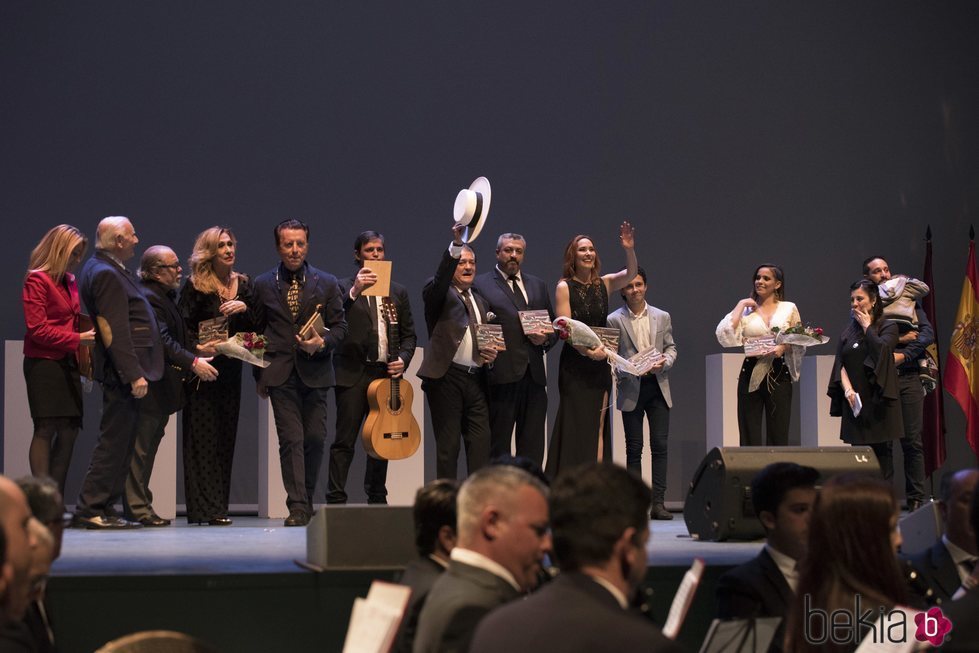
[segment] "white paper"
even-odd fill
[[[662,629],[663,635],[670,639],[675,639],[691,604],[704,570],[705,564],[702,559],[696,558],[691,567],[685,574],[677,591],[673,601],[665,624]]]
[[[859,394],[854,394],[855,400],[852,408],[851,406],[854,417],[858,417],[862,409],[862,401]]]

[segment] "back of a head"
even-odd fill
[[[897,503],[890,486],[881,480],[857,474],[844,474],[832,478],[823,485],[814,505],[810,524],[808,554],[802,564],[800,593],[820,594],[819,587],[824,588],[835,582],[850,592],[862,594],[867,600],[879,599],[885,606],[907,601],[907,590],[892,543],[892,533],[896,527]]]
[[[489,465],[469,476],[460,487],[457,503],[458,511],[457,517],[459,544],[465,547],[471,546],[478,538],[480,519],[483,512],[489,505],[511,506],[516,499],[517,492],[524,486],[534,487],[546,498],[548,491],[546,486],[526,471],[510,465]]]
[[[819,478],[819,471],[811,467],[799,465],[791,462],[776,462],[765,467],[753,478],[751,485],[751,494],[752,504],[756,515],[760,515],[763,510],[774,514],[788,492],[796,488],[811,488],[815,486]]]
[[[446,525],[456,531],[457,513],[456,502],[460,484],[455,479],[436,479],[419,489],[416,494],[413,509],[416,548],[419,556],[427,556],[435,551],[440,529]]]
[[[585,566],[602,564],[610,559],[616,542],[627,528],[632,527],[641,532],[648,528],[648,516],[652,499],[651,489],[635,474],[618,466],[595,462],[559,476],[552,486],[549,503],[554,557],[562,571],[575,571]]]
[[[56,482],[48,477],[27,476],[16,479],[17,484],[25,494],[32,513],[43,524],[60,520],[64,512],[63,499]]]

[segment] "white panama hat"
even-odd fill
[[[468,227],[463,235],[463,241],[467,243],[473,242],[478,236],[486,223],[490,207],[491,193],[490,183],[486,177],[480,177],[473,181],[468,189],[462,189],[457,195],[454,205],[454,219],[456,223],[460,223]]]

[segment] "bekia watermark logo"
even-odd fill
[[[936,607],[932,607],[926,612],[919,613],[914,616],[914,620],[917,627],[915,634],[915,639],[922,642],[926,641],[936,647],[942,644],[946,636],[952,629],[952,624],[950,620],[945,617],[940,608]]]
[[[883,607],[863,609],[861,595],[855,595],[853,610],[841,609],[830,611],[812,607],[811,596],[807,594],[804,598],[804,635],[807,643],[818,646],[830,643],[836,645],[857,644],[868,638],[874,643],[887,643],[902,644],[910,641],[908,617],[910,613],[897,608],[889,610]],[[921,642],[927,641],[934,647],[943,643],[947,634],[952,631],[952,624],[936,606],[927,611],[912,615],[915,625],[914,638]]]

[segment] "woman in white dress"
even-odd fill
[[[798,380],[805,348],[788,344],[753,346],[753,339],[774,336],[773,328],[780,330],[802,323],[796,305],[784,300],[784,273],[778,265],[764,263],[756,269],[753,276],[753,290],[751,296],[742,300],[721,320],[716,329],[717,342],[726,347],[743,347],[749,345],[738,381],[738,420],[741,446],[762,446],[766,444],[762,436],[762,415],[766,417],[767,446],[786,446],[791,415],[792,383]]]

